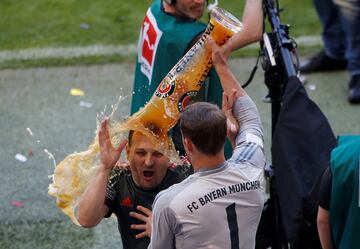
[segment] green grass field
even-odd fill
[[[23,0],[17,1],[5,0],[1,2],[0,14],[1,18],[0,27],[1,32],[0,37],[0,50],[39,47],[44,47],[73,46],[95,44],[125,44],[135,42],[139,26],[142,20],[141,18],[145,11],[150,1],[136,0],[131,1],[97,0],[89,2],[85,1],[67,0],[56,1],[50,0]]]
[[[112,0],[94,0],[90,2],[75,0],[62,0],[58,1],[48,0],[21,0],[17,1],[7,0],[2,0],[0,11],[0,50],[18,49],[22,48],[43,47],[73,46],[99,44],[127,44],[136,42],[140,25],[144,14],[151,1],[147,0],[118,1]],[[319,24],[310,0],[301,1],[281,0],[280,5],[285,10],[282,14],[283,21],[291,24],[293,28],[292,33],[294,36],[319,34]],[[230,11],[240,19],[244,1],[229,0],[219,1],[220,6]]]
[[[97,44],[106,45],[133,44],[137,41],[140,25],[144,14],[151,1],[147,0],[118,1],[112,0],[95,0],[88,2],[77,0],[63,0],[59,1],[47,0],[21,0],[17,1],[7,0],[1,0],[0,5],[0,50],[15,50],[31,48],[84,46]],[[320,25],[310,0],[301,1],[281,0],[279,6],[285,10],[281,13],[281,19],[283,23],[291,24],[291,36],[318,35],[320,31]],[[60,65],[99,64],[111,62],[134,61],[134,56],[123,57],[107,56],[97,56],[81,57],[74,60],[70,59],[50,59],[15,61],[0,62],[0,68],[11,68],[41,66],[46,65],[56,66]],[[219,1],[219,5],[241,19],[244,1],[228,0]],[[239,56],[253,56],[257,53],[253,49],[249,51],[245,49]],[[202,21],[208,21],[205,16]]]

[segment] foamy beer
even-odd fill
[[[211,11],[211,18],[205,31],[201,37],[196,43],[171,70],[162,81],[148,103],[139,111],[132,116],[127,122],[130,126],[139,122],[146,127],[153,127],[153,132],[160,136],[166,136],[167,131],[175,125],[178,119],[180,114],[189,103],[192,97],[196,95],[202,86],[212,66],[211,48],[207,41],[206,37],[211,36],[218,45],[223,45],[229,38],[242,29],[242,23],[228,12],[220,8],[216,7]]]
[[[140,131],[149,138],[156,148],[170,158],[173,163],[181,163],[175,150],[172,142],[167,135],[168,130],[175,125],[181,112],[189,103],[192,97],[195,96],[202,86],[209,71],[212,65],[211,53],[211,49],[207,42],[206,38],[210,35],[218,45],[224,44],[229,38],[242,29],[242,24],[234,17],[229,13],[219,8],[212,9],[210,21],[205,31],[199,40],[172,69],[162,81],[151,99],[143,108],[128,119],[125,123],[121,122],[114,122],[109,128],[111,140],[115,147],[125,137],[125,133],[130,130]],[[89,183],[95,176],[100,164],[99,154],[100,148],[97,135],[86,151],[69,155],[61,162],[56,167],[54,173],[51,177],[52,182],[49,186],[49,194],[56,198],[57,205],[75,224],[79,225],[74,212],[80,197]]]

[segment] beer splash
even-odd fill
[[[30,127],[27,127],[26,130],[33,139],[35,139],[37,144],[48,157],[49,160],[53,160],[52,161],[54,168],[56,167],[56,161],[54,156],[49,150],[45,148],[45,146],[37,137],[31,129]],[[49,178],[53,177],[50,174]]]
[[[123,121],[116,119],[115,115],[118,107],[127,97],[120,96],[117,103],[111,107],[112,110],[108,117],[106,114],[106,106],[103,112],[97,114],[96,123],[95,138],[86,151],[70,154],[57,165],[51,178],[52,182],[48,188],[48,194],[56,198],[56,206],[71,219],[73,223],[80,226],[75,215],[75,209],[83,192],[89,183],[94,177],[100,165],[100,148],[98,140],[98,132],[100,128],[100,124],[103,119],[109,117],[109,131],[112,144],[116,146],[124,139],[127,137],[126,130],[120,130],[115,127],[121,127]]]
[[[125,136],[126,132],[130,130],[138,131],[147,136],[153,144],[157,150],[169,157],[172,162],[176,164],[182,163],[176,152],[172,141],[169,137],[167,133],[176,123],[179,118],[181,112],[189,103],[191,98],[195,96],[202,86],[212,66],[211,52],[211,48],[207,41],[207,37],[211,36],[214,41],[219,45],[223,45],[228,39],[236,33],[242,30],[242,24],[236,18],[226,11],[214,6],[211,12],[211,17],[208,25],[202,36],[174,67],[169,72],[159,85],[153,96],[147,104],[139,111],[123,122],[112,118],[121,100],[121,97],[110,115],[109,130],[112,143],[115,148]],[[100,161],[99,154],[100,150],[97,136],[100,122],[98,121],[97,125],[96,136],[86,151],[69,155],[61,162],[57,165],[52,179],[53,183],[49,185],[49,195],[55,197],[57,202],[57,207],[61,209],[75,224],[79,225],[74,211],[85,188],[94,177],[99,167]],[[98,120],[104,119],[104,115],[99,115]]]

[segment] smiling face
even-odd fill
[[[134,181],[137,186],[146,189],[152,189],[158,186],[161,182],[165,176],[169,165],[169,159],[161,153],[155,149],[154,145],[150,141],[146,136],[140,133],[135,131],[132,136],[131,140],[131,144],[126,146],[127,158],[130,164],[130,168],[132,175]]]

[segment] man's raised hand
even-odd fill
[[[101,123],[100,129],[98,135],[99,140],[100,152],[101,162],[104,168],[107,169],[111,168],[115,165],[119,158],[122,151],[127,143],[127,140],[122,140],[117,148],[114,148],[111,142],[108,125],[108,119],[104,119]]]

